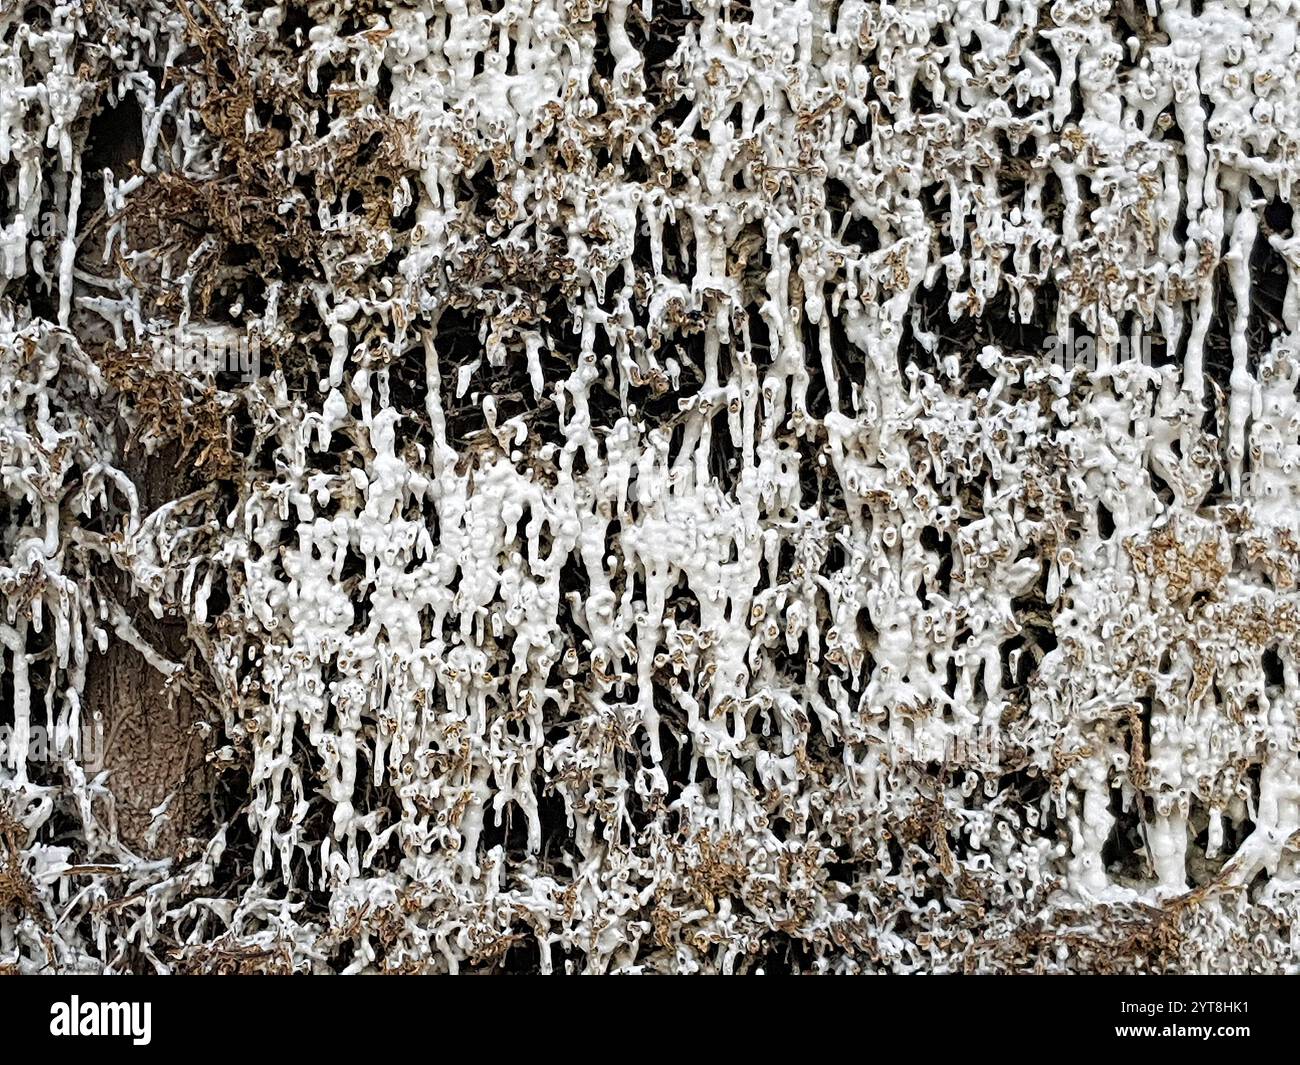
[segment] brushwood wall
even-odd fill
[[[1278,971],[1296,966],[1300,791],[1297,715],[1300,250],[1291,203],[1300,163],[1299,6],[1291,0],[685,0],[277,0],[14,0],[0,14],[0,958],[9,971],[621,972]]]

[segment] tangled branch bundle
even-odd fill
[[[739,972],[1280,971],[1297,966],[1299,877],[1300,251],[1291,202],[1300,165],[1300,6],[1292,0],[447,0],[8,0],[0,19],[0,966],[14,972]]]

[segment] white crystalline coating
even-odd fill
[[[0,964],[13,970],[719,972],[1283,970],[1297,966],[1300,810],[1296,637],[1300,624],[1300,245],[1290,207],[1300,142],[1300,3],[1229,0],[904,0],[456,0],[443,4],[118,0],[42,5],[21,1],[0,14],[0,726]],[[116,812],[132,751],[98,751],[114,708],[93,702],[115,648],[146,662],[156,706],[191,706],[211,773],[198,817],[168,796],[139,835]],[[257,377],[161,368],[155,339],[242,336],[261,353]],[[1096,368],[1054,364],[1051,336],[1094,343]]]

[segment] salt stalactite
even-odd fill
[[[1300,791],[1296,649],[1300,552],[1300,258],[1291,203],[1300,139],[1300,6],[1291,0],[901,0],[457,0],[437,5],[321,0],[19,0],[0,14],[0,833],[0,965],[14,971],[521,971],[568,972],[1279,971],[1297,966]],[[99,673],[119,644],[141,658],[141,701],[192,715],[206,755],[205,802],[163,800],[143,834],[122,817],[121,779],[151,772],[148,751],[102,749],[112,724]],[[167,462],[176,498],[157,502],[137,472]]]

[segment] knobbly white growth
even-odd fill
[[[325,0],[19,0],[0,15],[0,723],[7,725],[0,771],[0,963],[16,971],[523,971],[562,972],[1282,970],[1296,966],[1300,812],[1297,655],[1300,557],[1300,252],[1291,203],[1300,139],[1300,4],[1235,0],[904,0],[459,0],[431,5]],[[187,769],[141,827],[123,812],[125,774],[154,772],[122,716],[114,654],[141,661],[138,700],[202,738],[204,772]],[[243,365],[169,356],[178,341],[242,352]],[[1052,353],[1086,335],[1096,361],[1065,367]]]

